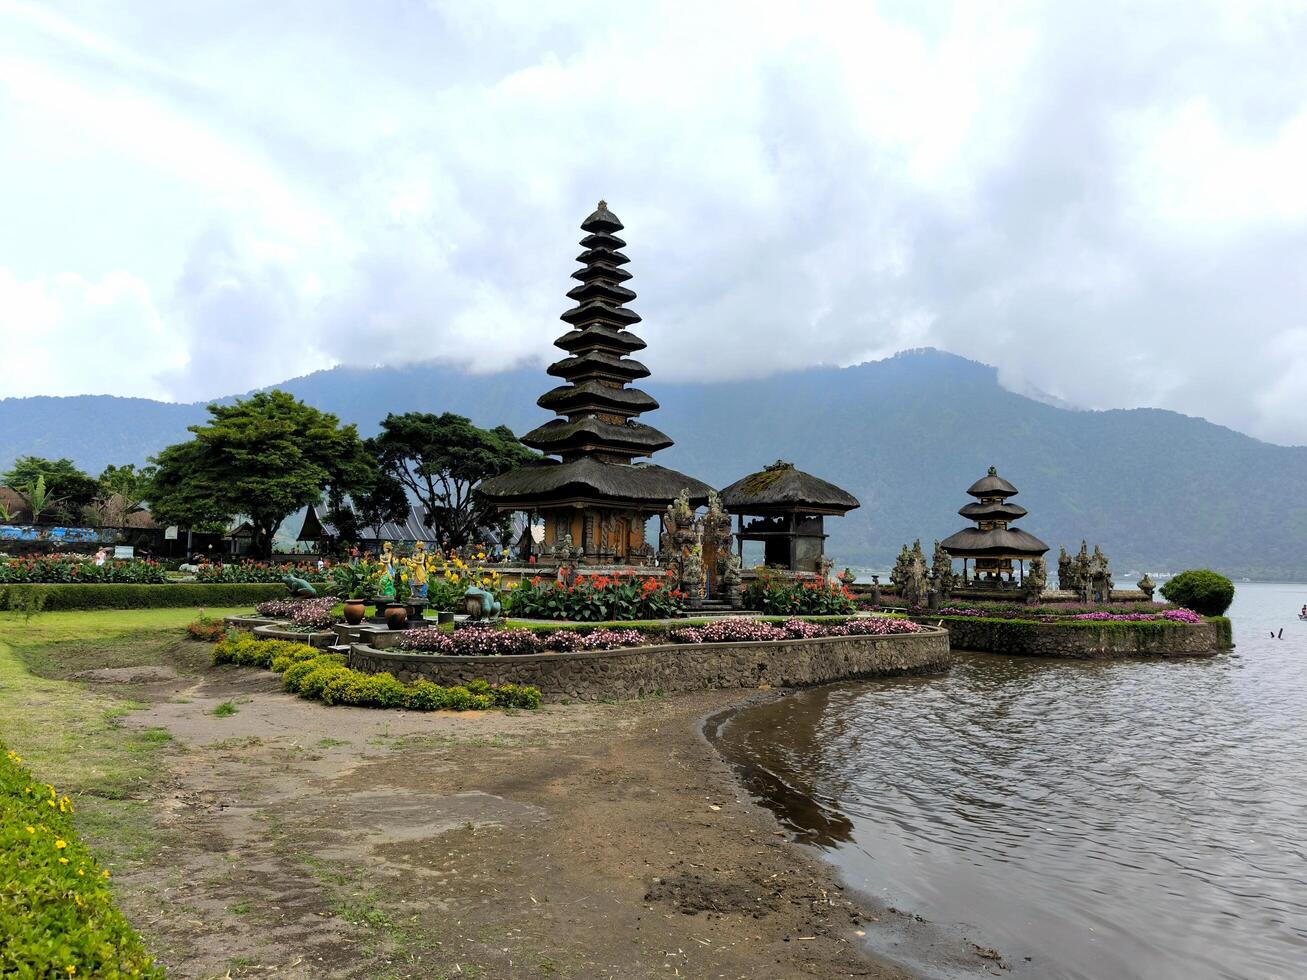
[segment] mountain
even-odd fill
[[[864,506],[828,524],[830,553],[841,563],[886,566],[903,542],[921,536],[924,546],[966,525],[955,510],[968,500],[963,491],[992,464],[1016,485],[1029,515],[1020,525],[1056,547],[1100,542],[1118,570],[1173,570],[1206,564],[1236,576],[1307,579],[1307,447],[1274,446],[1200,419],[1160,410],[1075,411],[1003,389],[994,368],[932,349],[847,368],[808,369],[756,381],[672,384],[646,386],[662,405],[650,421],[678,441],[656,459],[720,487],[781,457],[851,491]],[[539,368],[476,376],[433,363],[396,368],[337,368],[288,381],[280,387],[371,432],[386,412],[454,410],[483,425],[506,423],[520,433],[547,417],[533,402],[552,382]],[[182,405],[101,396],[0,399],[0,466],[20,455],[68,456],[93,473],[108,463],[140,462],[205,417],[204,404]]]

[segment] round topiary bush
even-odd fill
[[[1182,572],[1163,584],[1160,591],[1167,600],[1206,616],[1222,616],[1230,605],[1234,596],[1234,585],[1229,578],[1207,569],[1197,569]]]

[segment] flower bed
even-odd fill
[[[798,580],[762,573],[748,585],[744,593],[745,608],[761,611],[770,615],[848,615],[856,612],[857,606],[852,594],[845,585],[822,580]]]
[[[498,629],[491,627],[467,627],[451,631],[439,628],[409,630],[398,644],[398,648],[409,652],[456,656],[507,656],[554,652],[595,651],[644,646],[665,642],[681,644],[748,642],[825,637],[902,634],[919,632],[921,627],[909,620],[874,617],[824,624],[792,618],[778,624],[743,617],[723,619],[697,626],[688,626],[670,630],[654,629],[605,628],[588,631],[560,629],[542,633],[527,629]]]
[[[917,609],[917,615],[928,616],[932,615],[997,619],[1049,623],[1100,622],[1173,622],[1195,624],[1203,622],[1202,617],[1188,609],[1174,608],[1155,608],[1149,611],[1114,612],[1103,608],[1077,607],[1054,614],[1041,611],[1051,608],[1046,606],[1024,607],[1017,606],[1006,608],[1001,611],[981,608],[948,606],[935,610]]]
[[[99,583],[130,584],[162,584],[168,582],[165,569],[156,562],[139,559],[107,559],[98,566],[91,556],[66,553],[50,553],[41,555],[30,555],[0,560],[0,584]]]
[[[0,977],[112,977],[163,978],[164,972],[153,964],[141,941],[117,907],[108,883],[109,872],[100,867],[80,840],[72,822],[73,806],[68,797],[59,795],[52,785],[36,783],[14,752],[6,750],[0,756]]]
[[[280,583],[287,574],[314,583],[325,583],[329,581],[330,563],[320,570],[315,562],[275,563],[256,561],[242,561],[238,562],[203,564],[195,574],[196,581],[206,583]]]
[[[566,581],[549,580],[539,576],[524,581],[506,594],[505,604],[508,612],[519,617],[589,622],[664,618],[680,615],[684,611],[686,594],[675,586],[673,572],[654,574],[638,572],[617,571],[599,575],[577,575]]]
[[[424,681],[405,683],[386,673],[364,673],[346,668],[342,655],[320,651],[304,644],[277,640],[258,640],[245,634],[227,636],[214,647],[214,662],[260,667],[282,674],[285,689],[302,697],[321,701],[325,704],[383,708],[400,708],[419,711],[444,710],[487,710],[493,708],[539,708],[541,693],[532,687],[509,684],[493,686],[483,681],[469,681],[466,685],[443,686]]]

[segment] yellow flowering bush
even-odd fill
[[[468,587],[476,586],[493,593],[499,592],[502,585],[500,573],[493,569],[487,569],[480,563],[471,564],[454,554],[446,558],[432,556],[427,559],[428,581],[428,601],[431,608],[443,610],[461,609]],[[484,554],[480,554],[473,560],[485,558]]]
[[[275,640],[258,640],[247,634],[232,633],[215,645],[214,662],[267,668],[281,674],[285,689],[302,697],[321,701],[326,704],[381,708],[405,708],[409,710],[485,710],[493,708],[513,708],[534,709],[540,707],[541,695],[538,689],[523,685],[506,684],[493,686],[484,681],[472,681],[465,685],[445,687],[421,680],[406,684],[388,673],[370,674],[350,669],[341,654],[324,652],[304,644]]]
[[[164,970],[153,964],[141,940],[115,905],[108,883],[109,872],[99,866],[78,837],[72,822],[73,803],[49,784],[38,783],[25,768],[20,757],[0,744],[0,895],[0,976],[8,978],[90,977],[111,979],[164,977]]]

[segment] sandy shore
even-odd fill
[[[750,802],[701,732],[705,717],[760,695],[756,692],[723,692],[607,705],[555,706],[536,713],[415,714],[326,707],[284,695],[270,673],[213,668],[200,675],[135,679],[149,708],[131,715],[131,725],[167,727],[180,748],[169,755],[168,787],[152,801],[162,858],[120,879],[123,905],[175,977],[277,976],[296,977],[901,977],[907,973],[867,956],[862,933],[905,926],[846,892],[827,865],[787,840],[770,814]],[[227,718],[212,714],[226,700],[238,710]]]

